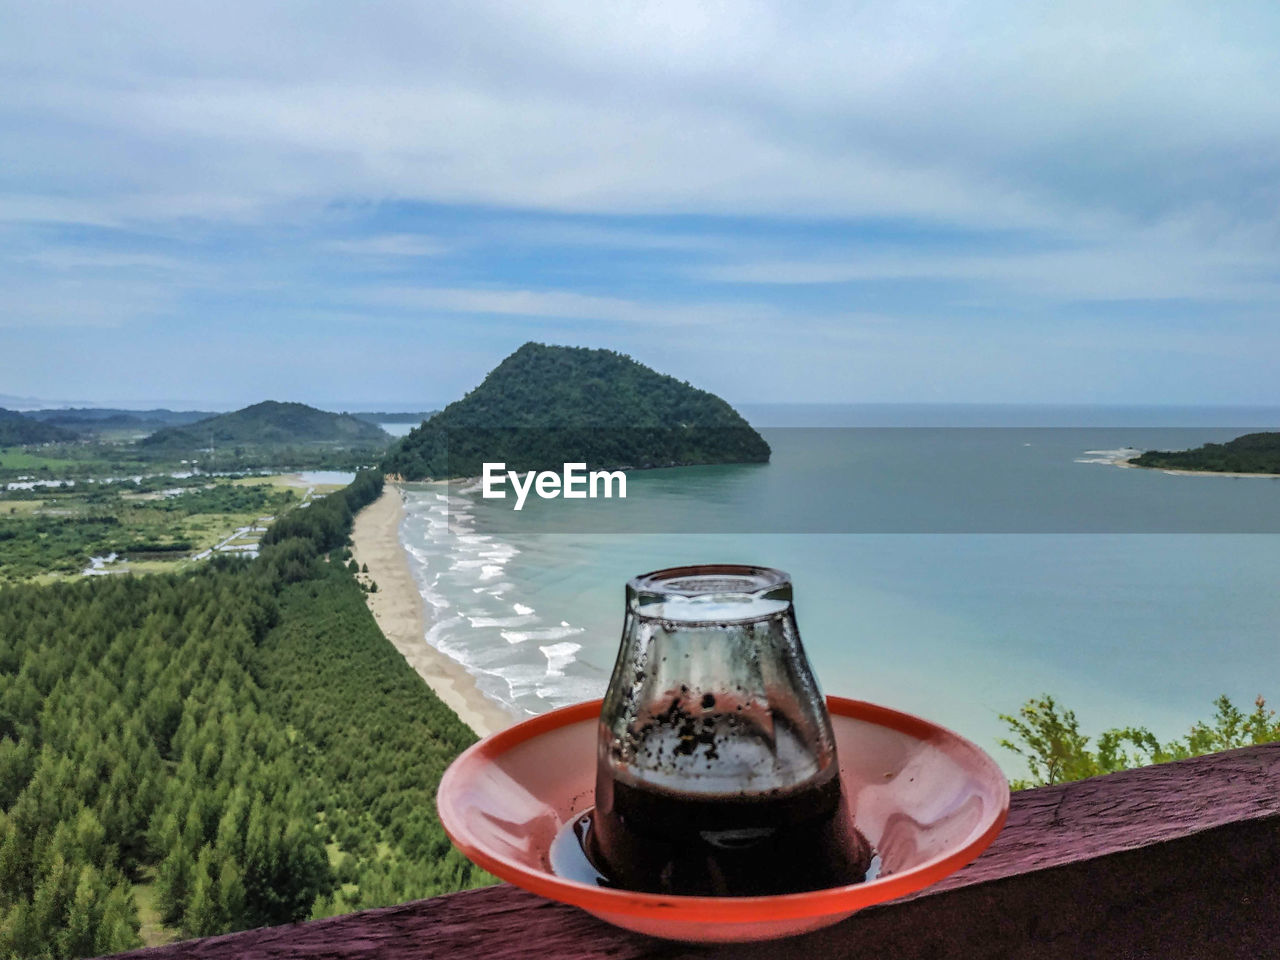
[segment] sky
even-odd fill
[[[270,398],[341,408],[427,409],[460,396],[526,340],[614,349],[737,402],[882,402],[1280,404],[1280,7],[1273,3],[799,3],[627,2],[111,3],[0,1],[0,405],[29,401],[228,408]]]

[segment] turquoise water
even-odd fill
[[[1180,477],[1108,466],[1104,452],[1123,447],[1186,446],[1280,423],[1275,411],[1230,411],[1231,428],[1213,426],[1216,411],[1141,411],[1034,408],[764,408],[746,411],[775,447],[770,465],[633,472],[623,522],[618,501],[532,501],[516,520],[507,505],[455,487],[411,486],[401,536],[434,621],[426,639],[470,668],[485,693],[531,714],[603,693],[622,627],[622,585],[631,575],[673,564],[738,561],[780,567],[794,576],[799,627],[825,691],[880,702],[926,716],[973,738],[1017,773],[1017,759],[994,746],[1003,730],[996,716],[1045,691],[1076,711],[1087,731],[1141,722],[1168,738],[1211,713],[1213,697],[1226,692],[1243,706],[1260,693],[1280,702],[1280,534],[1114,531],[1275,530],[1280,519],[1280,480]],[[797,430],[768,424],[882,425],[895,416],[917,430]],[[1014,422],[1018,429],[937,429],[968,417],[974,426]],[[591,507],[570,524],[564,508]],[[1085,427],[1045,429],[1036,424],[1073,422]],[[826,528],[877,532],[818,533]]]

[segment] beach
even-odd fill
[[[1134,450],[1123,450],[1121,451],[1086,451],[1086,454],[1095,454],[1102,455],[1099,459],[1092,461],[1080,460],[1076,462],[1101,462],[1128,469],[1148,470],[1174,476],[1246,478],[1280,479],[1279,473],[1213,471],[1186,469],[1155,466],[1147,466],[1130,462],[1131,458],[1141,452]]]
[[[418,586],[411,573],[398,531],[404,514],[400,488],[388,482],[380,498],[362,510],[355,519],[352,535],[354,557],[362,566],[367,564],[369,576],[378,586],[377,592],[367,594],[368,604],[384,634],[442,701],[454,711],[465,724],[482,737],[503,729],[514,722],[516,716],[480,692],[473,678],[462,665],[436,650],[424,639],[428,626],[424,604]]]

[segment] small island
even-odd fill
[[[500,461],[513,470],[559,470],[565,462],[582,462],[590,469],[641,468],[715,464],[768,462],[771,451],[766,441],[724,399],[609,350],[547,345],[530,342],[503,360],[479,386],[405,436],[388,453],[381,466],[388,475],[408,480],[441,479],[480,476],[483,463]]]
[[[1259,432],[1243,435],[1223,444],[1209,443],[1191,450],[1177,451],[1149,451],[1126,461],[1125,465],[1198,474],[1233,475],[1265,475],[1280,476],[1280,432]]]

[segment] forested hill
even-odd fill
[[[116,429],[153,430],[168,426],[188,424],[216,416],[215,412],[203,411],[177,411],[161,408],[134,410],[115,408],[82,407],[78,408],[51,408],[29,411],[23,414],[29,418],[84,433],[93,433]]]
[[[761,436],[724,400],[612,351],[527,343],[504,360],[476,388],[400,440],[384,459],[383,470],[410,480],[478,475],[484,461],[504,461],[510,470],[557,469],[565,462],[586,462],[589,468],[644,467],[768,461],[771,449]]]
[[[108,577],[0,589],[0,959],[89,957],[188,936],[207,935],[398,903],[492,881],[452,849],[435,814],[434,791],[445,766],[475,738],[386,640],[368,610],[345,545],[354,512],[379,496],[382,476],[366,470],[347,488],[285,515],[268,531],[258,560],[220,558],[184,575]]]
[[[43,423],[11,410],[0,408],[0,446],[19,445],[63,441],[73,439],[73,434],[54,425]]]
[[[350,415],[330,413],[299,403],[265,401],[233,412],[219,415],[184,426],[171,426],[158,430],[142,441],[143,446],[152,448],[199,449],[213,444],[230,445],[280,445],[318,443],[339,444],[348,447],[384,448],[391,438],[380,428]]]
[[[1148,451],[1128,462],[1137,466],[1170,469],[1234,473],[1280,473],[1280,432],[1259,432],[1240,436],[1224,444],[1209,443],[1195,449],[1182,451]]]

